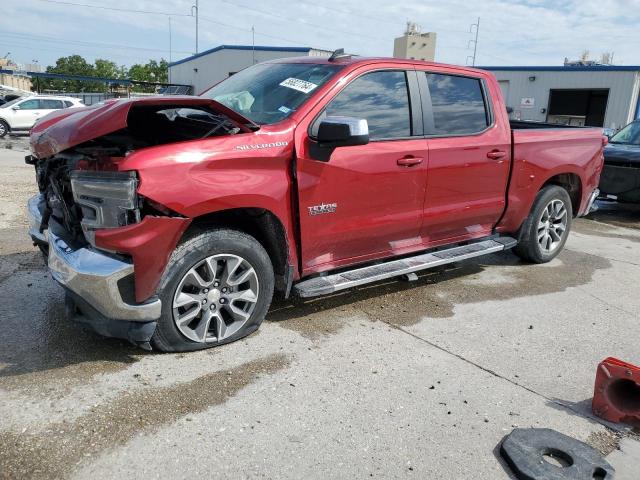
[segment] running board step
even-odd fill
[[[327,294],[361,285],[399,276],[471,258],[489,254],[513,248],[517,243],[516,239],[509,237],[498,237],[492,239],[466,245],[441,250],[370,266],[358,268],[331,275],[316,277],[301,282],[293,286],[294,292],[301,297],[313,297]]]

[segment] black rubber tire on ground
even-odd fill
[[[519,231],[518,240],[518,245],[512,250],[515,254],[524,260],[534,263],[547,263],[557,256],[563,249],[570,232],[573,216],[571,199],[566,189],[556,185],[548,185],[540,190],[537,195],[529,215],[525,220]],[[565,232],[558,247],[550,253],[544,252],[538,240],[538,223],[546,206],[553,200],[560,200],[563,202],[567,212],[567,223]]]
[[[239,231],[224,229],[215,229],[192,236],[180,244],[172,254],[158,289],[158,295],[162,302],[162,313],[151,341],[153,348],[166,352],[176,352],[200,350],[232,342],[253,333],[261,324],[268,310],[272,300],[275,280],[272,263],[269,256],[261,244],[251,236]],[[175,325],[172,308],[176,288],[183,277],[192,267],[205,258],[218,254],[228,254],[237,255],[247,260],[253,267],[260,283],[260,287],[255,308],[251,316],[239,331],[219,342],[203,343],[194,342],[183,335]]]
[[[9,126],[4,120],[0,120],[0,138],[2,138],[7,135],[10,131],[10,127]]]

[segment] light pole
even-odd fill
[[[38,61],[37,59],[32,59],[32,64],[34,65],[34,69],[32,69],[36,72],[39,72],[40,70],[39,66]],[[36,75],[35,80],[36,87],[36,91],[39,95],[40,91],[39,77],[37,77]]]
[[[192,16],[196,16],[195,17],[196,35],[195,42],[196,46],[195,51],[196,55],[198,52],[198,13],[199,11],[198,0],[195,0],[195,5],[192,5],[191,12]],[[194,14],[195,11],[195,15]]]
[[[171,18],[169,15],[168,19],[169,25],[169,65],[172,63],[172,33],[171,22]],[[168,82],[171,83],[171,73],[170,68],[169,66],[167,67],[168,71]]]
[[[478,17],[477,22],[477,23],[471,25],[470,28],[470,33],[474,33],[473,31],[475,27],[475,39],[471,40],[469,40],[467,49],[472,42],[474,46],[473,56],[469,56],[467,58],[467,62],[469,58],[470,57],[472,58],[472,66],[475,66],[477,51],[478,39],[480,24],[480,17]]]

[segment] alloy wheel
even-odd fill
[[[558,199],[553,199],[543,210],[541,216],[538,222],[537,233],[538,242],[542,252],[549,254],[557,249],[560,245],[566,232],[568,219],[567,210],[563,201]]]
[[[179,283],[175,293],[172,308],[175,325],[182,334],[191,340],[199,343],[220,342],[237,332],[250,318],[257,304],[259,292],[259,283],[256,271],[248,261],[240,256],[229,254],[220,254],[210,256],[193,266],[183,277]]]

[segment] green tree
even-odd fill
[[[59,58],[54,66],[48,66],[45,72],[50,73],[85,76],[95,76],[95,67],[87,62],[81,55],[73,55]],[[76,80],[43,79],[40,89],[48,89],[71,92],[76,91],[89,91],[95,88],[95,84]]]
[[[115,62],[109,60],[101,59],[96,59],[94,63],[94,75],[98,77],[111,78],[120,78],[121,71]]]
[[[127,69],[124,65],[118,66],[115,62],[105,59],[96,59],[93,65],[89,63],[79,54],[59,58],[54,66],[48,66],[45,72],[60,74],[93,77],[124,79],[130,78],[134,80],[149,82],[167,82],[168,74],[168,62],[163,59],[159,61],[151,60],[145,64],[136,64]],[[52,90],[66,92],[76,92],[105,91],[110,87],[102,82],[95,82],[82,80],[38,79],[40,90]],[[152,93],[156,90],[154,86],[139,86],[134,86],[133,91]]]
[[[122,79],[127,78],[127,71],[126,67],[122,66],[119,67],[115,62],[109,60],[101,59],[96,59],[94,63],[94,74],[96,77],[109,78]],[[106,84],[102,84],[102,90],[107,91],[109,90],[109,85],[105,83]]]
[[[168,76],[168,62],[162,58],[160,61],[152,60],[145,64],[135,64],[130,67],[128,73],[130,79],[133,80],[148,82],[167,82]],[[137,85],[133,87],[133,91],[144,92],[155,92],[155,87],[151,86],[145,86]]]

